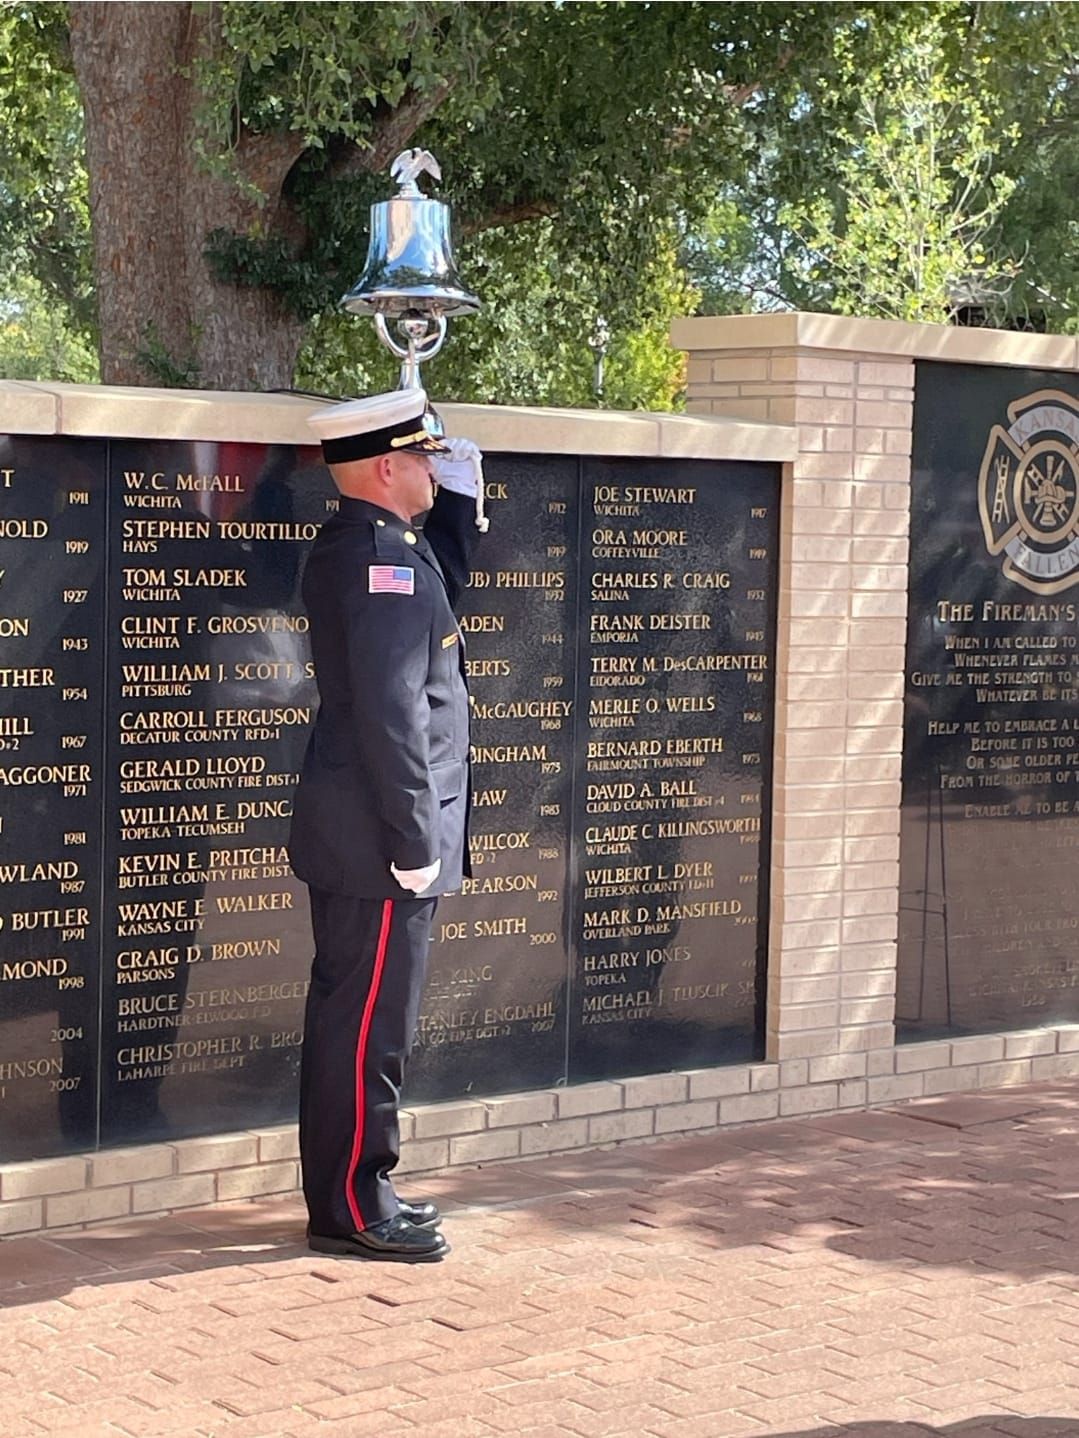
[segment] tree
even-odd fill
[[[739,110],[798,54],[808,71],[826,53],[835,5],[453,4],[430,0],[409,4],[121,3],[13,6],[9,29],[25,44],[49,29],[48,61],[57,84],[65,74],[62,30],[70,21],[70,52],[84,111],[103,378],[113,381],[169,380],[238,387],[288,385],[307,322],[328,310],[359,269],[370,199],[386,194],[386,163],[405,144],[427,144],[445,160],[461,225],[489,241],[493,266],[513,251],[515,226],[558,218],[538,239],[557,271],[589,274],[594,304],[623,336],[642,331],[650,316],[643,288],[674,222],[689,223],[704,210],[710,175],[740,161]]]
[[[1079,172],[1079,7],[1044,3],[981,4],[976,0],[914,1],[897,14],[886,7],[849,7],[850,20],[833,31],[831,63],[799,79],[786,111],[764,104],[748,107],[744,117],[755,155],[742,176],[733,175],[720,187],[711,226],[701,229],[684,257],[708,307],[841,310],[943,320],[961,303],[967,320],[1063,327],[1074,321],[1079,284],[1071,259],[1079,232],[1072,201]]]
[[[780,223],[803,242],[810,280],[824,279],[837,312],[925,322],[947,322],[963,305],[984,304],[1008,294],[1015,267],[989,252],[992,229],[1015,186],[1013,177],[994,170],[1004,138],[999,126],[1002,102],[985,82],[990,57],[978,55],[970,78],[955,75],[948,63],[943,18],[931,13],[909,29],[902,53],[891,58],[888,73],[862,74],[855,120],[837,128],[837,140],[846,149],[837,162],[837,188],[787,204],[779,214]],[[846,46],[837,58],[842,64],[841,83],[855,88],[855,57]]]

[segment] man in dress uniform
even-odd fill
[[[307,1006],[301,1072],[300,1141],[310,1249],[320,1253],[403,1262],[438,1261],[449,1251],[434,1204],[399,1200],[389,1176],[399,1156],[398,1104],[405,1062],[413,1039],[438,895],[458,889],[468,868],[469,718],[463,639],[451,605],[466,581],[483,503],[479,451],[468,441],[443,442],[433,431],[423,390],[411,389],[336,405],[310,417],[340,495],[338,513],[324,524],[310,552],[302,584],[321,703],[296,792],[289,847],[293,871],[309,885],[316,952]]]

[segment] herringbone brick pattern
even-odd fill
[[[1079,1146],[1079,1084],[1056,1084],[939,1100],[897,1110],[753,1126],[712,1136],[442,1175],[418,1187],[443,1203],[454,1255],[440,1266],[418,1268],[334,1261],[305,1252],[299,1203],[270,1200],[0,1244],[0,1438],[311,1438],[383,1438],[556,1438],[770,1438],[1079,1437]]]

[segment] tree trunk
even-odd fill
[[[246,232],[256,220],[270,228],[281,216],[280,182],[298,151],[278,144],[273,165],[265,162],[274,137],[264,137],[261,156],[267,206],[261,209],[237,184],[203,169],[195,155],[197,96],[192,81],[178,71],[198,54],[213,8],[166,0],[155,3],[87,3],[69,4],[73,57],[83,99],[99,315],[102,379],[107,383],[140,385],[170,383],[209,388],[255,390],[289,386],[304,327],[267,289],[218,283],[203,257],[207,236],[216,227]]]

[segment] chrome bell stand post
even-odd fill
[[[377,312],[374,317],[378,338],[394,356],[402,361],[398,388],[423,388],[420,378],[419,366],[439,353],[445,341],[449,329],[444,313],[430,316],[417,311],[406,312],[397,319],[397,329],[406,341],[403,345],[391,335],[385,313]],[[436,326],[430,333],[432,320]]]

